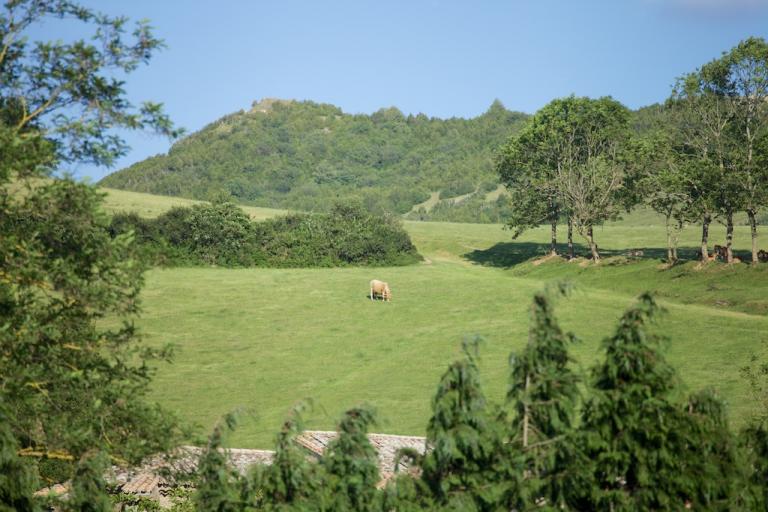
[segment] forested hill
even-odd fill
[[[202,199],[225,196],[246,204],[304,210],[326,210],[335,199],[359,198],[372,211],[408,212],[414,205],[430,198],[430,192],[440,191],[442,198],[459,196],[477,191],[479,196],[495,189],[498,182],[492,163],[493,153],[506,138],[519,129],[528,115],[508,110],[496,100],[485,113],[473,119],[437,119],[420,114],[404,116],[397,108],[382,109],[370,115],[345,113],[334,105],[280,100],[263,100],[254,104],[250,110],[233,113],[178,141],[166,155],[155,156],[105,177],[100,184],[114,188]]]

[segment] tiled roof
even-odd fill
[[[166,471],[174,475],[185,474],[192,475],[196,470],[203,448],[191,446],[181,446],[168,456],[157,456],[149,458],[140,467],[128,468],[114,466],[106,477],[120,492],[157,499],[162,502],[166,501],[167,489],[174,484],[168,481],[162,476]],[[422,437],[379,434],[368,434],[368,438],[378,455],[381,480],[377,486],[381,488],[399,471],[409,471],[408,465],[402,461],[395,469],[395,460],[398,450],[405,448],[411,448],[422,454],[425,452],[426,440]],[[244,475],[253,464],[271,464],[275,453],[267,450],[237,449],[229,449],[225,451],[233,467]],[[296,437],[296,442],[318,458],[322,455],[330,442],[339,435],[334,431],[305,431]],[[36,494],[41,495],[50,493],[59,494],[67,492],[67,486],[57,485],[51,488],[42,489]]]
[[[379,434],[368,434],[368,438],[378,455],[379,461],[379,469],[383,477],[387,474],[395,472],[395,460],[399,449],[410,448],[421,454],[425,454],[426,444],[426,439],[422,437]],[[296,437],[296,442],[316,456],[321,456],[331,441],[337,437],[338,433],[334,431],[305,431]],[[397,471],[407,470],[408,465],[402,462],[398,465]]]
[[[121,486],[120,492],[142,496],[150,496],[159,491],[159,487],[162,480],[160,476],[156,474],[147,472],[142,472],[137,475]]]
[[[110,481],[116,484],[121,492],[143,496],[150,496],[165,495],[165,490],[170,484],[161,475],[164,471],[169,471],[174,474],[191,474],[196,471],[202,448],[191,446],[182,446],[168,457],[157,456],[149,459],[141,466],[137,468],[127,468],[113,467],[112,475],[108,476]],[[267,450],[235,449],[227,449],[226,453],[232,466],[242,474],[246,473],[249,467],[255,464],[270,464],[275,453]]]

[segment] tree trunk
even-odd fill
[[[702,227],[701,253],[701,261],[705,262],[709,262],[708,243],[709,227],[711,220],[711,216],[706,214],[703,218]]]
[[[529,414],[528,403],[528,391],[530,384],[530,375],[526,375],[525,386],[525,399],[523,421],[523,448],[527,448],[528,444]]]
[[[559,214],[558,208],[556,203],[552,199],[549,202],[549,210],[551,229],[551,238],[550,255],[557,255],[557,225]]]
[[[599,263],[600,257],[597,245],[594,240],[593,231],[593,227],[589,225],[587,232],[587,236],[592,256],[594,263]]]
[[[665,224],[666,228],[667,240],[667,260],[670,265],[674,265],[676,261],[676,251],[673,242],[673,235],[672,231],[673,229],[670,222],[670,217],[671,216],[667,215]]]
[[[727,263],[733,263],[733,252],[732,248],[734,227],[733,224],[733,212],[729,211],[726,216],[726,259]]]
[[[567,234],[568,238],[568,256],[569,260],[574,259],[574,255],[573,232],[573,223],[572,219],[568,216],[568,230]]]
[[[557,219],[555,216],[551,221],[551,243],[550,252],[553,256],[557,254]]]
[[[679,238],[683,228],[683,221],[678,220],[673,236],[672,245],[672,251],[674,262],[678,262],[678,254],[677,249],[678,251]]]
[[[749,219],[751,234],[752,249],[751,260],[752,264],[757,264],[758,262],[757,232],[756,211],[751,209],[747,211]]]

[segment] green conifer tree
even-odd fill
[[[494,510],[500,502],[504,487],[501,468],[502,462],[502,440],[500,424],[489,411],[480,383],[476,359],[477,345],[477,340],[463,345],[464,358],[453,363],[443,375],[432,403],[433,414],[427,428],[427,442],[429,449],[422,462],[422,478],[430,490],[437,505],[451,509],[478,510]]]
[[[749,492],[748,474],[749,470],[744,464],[735,436],[731,432],[728,426],[725,404],[713,389],[706,389],[692,394],[684,405],[687,422],[688,455],[683,458],[684,467],[681,473],[681,479],[688,488],[686,493],[690,498],[690,507],[696,510],[755,510],[753,496]]]
[[[367,436],[368,429],[375,421],[375,414],[371,408],[363,406],[354,408],[346,412],[339,425],[339,436],[327,446],[322,461],[322,465],[325,471],[324,489],[327,494],[323,497],[324,509],[338,511],[368,511],[375,510],[378,498],[376,486],[380,479],[377,455]]]
[[[194,499],[197,510],[201,512],[237,512],[243,509],[241,493],[243,487],[240,475],[229,466],[226,454],[222,449],[224,429],[230,430],[234,428],[235,420],[234,415],[228,414],[222,420],[214,429],[211,435],[207,446],[201,456],[198,466],[198,479],[197,488]]]
[[[71,486],[70,496],[64,504],[63,509],[67,512],[112,512],[113,504],[107,492],[107,488],[103,476],[107,466],[107,458],[102,452],[91,452],[84,455],[79,462]]]
[[[688,444],[685,414],[669,400],[676,383],[676,374],[657,348],[660,338],[648,332],[648,323],[662,310],[650,295],[643,294],[637,305],[625,312],[614,335],[604,341],[606,359],[594,369],[593,395],[586,405],[583,422],[588,455],[592,462],[592,486],[586,499],[588,508],[616,511],[627,510],[681,510],[691,501],[690,488],[683,475]]]
[[[301,414],[304,408],[304,404],[300,404],[294,408],[290,417],[285,421],[277,438],[275,454],[272,463],[267,466],[257,466],[253,486],[262,510],[305,510],[312,509],[312,503],[317,501],[316,491],[318,491],[321,477],[320,466],[309,462],[305,453],[294,441],[296,437],[303,429]]]
[[[31,512],[39,510],[33,499],[32,495],[38,486],[35,472],[17,454],[18,446],[15,438],[12,433],[4,412],[0,407],[0,512]]]
[[[576,413],[580,398],[578,387],[579,378],[568,366],[573,362],[568,353],[568,345],[574,342],[576,336],[562,331],[554,317],[552,303],[545,293],[534,295],[528,343],[521,352],[510,357],[511,383],[506,402],[513,410],[510,425],[510,442],[508,447],[512,455],[522,453],[525,461],[526,475],[523,491],[508,505],[522,508],[533,506],[565,507],[574,489],[580,487],[579,476],[582,455],[578,449],[574,437]],[[519,474],[509,476],[513,482]]]

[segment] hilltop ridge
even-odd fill
[[[456,203],[456,208],[478,208],[478,214],[471,214],[472,220],[498,221],[498,215],[480,220],[479,211],[497,208],[482,200],[488,192],[496,189],[498,180],[493,167],[493,154],[497,147],[521,126],[528,115],[508,110],[497,99],[484,114],[470,119],[429,117],[423,114],[405,115],[395,107],[383,108],[371,114],[349,114],[334,105],[274,98],[265,98],[253,103],[249,109],[226,115],[176,142],[166,154],[152,157],[109,175],[99,183],[103,186],[126,190],[201,199],[223,196],[241,203],[258,206],[304,210],[326,210],[336,200],[356,200],[372,211],[387,211],[405,215],[415,205],[426,201],[432,192],[440,192],[441,199],[477,194],[478,201]]]

